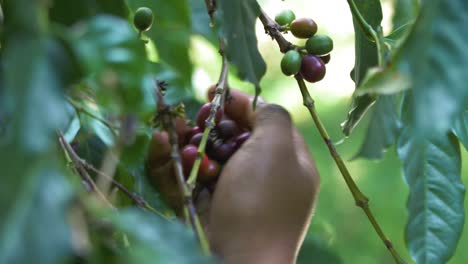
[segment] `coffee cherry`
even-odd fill
[[[244,143],[244,142],[250,138],[251,134],[250,132],[245,132],[236,137],[235,141],[236,145],[237,148],[241,147]]]
[[[295,19],[295,15],[293,11],[289,10],[283,10],[275,16],[275,20],[279,25],[284,26],[289,24]]]
[[[330,54],[326,54],[328,55],[321,56],[319,57],[324,63],[325,64],[329,63],[329,62],[331,58]]]
[[[331,38],[326,35],[316,35],[311,37],[307,40],[306,45],[307,46],[305,46],[309,54],[318,55],[323,55],[327,54],[332,51],[333,47],[333,42]]]
[[[293,35],[298,38],[309,38],[313,36],[317,31],[317,25],[314,20],[313,20],[309,18],[298,18],[300,19],[295,19],[291,24],[290,29]]]
[[[281,69],[283,73],[287,76],[293,75],[299,72],[301,65],[301,56],[299,52],[295,50],[289,50],[283,57],[281,61]]]
[[[184,173],[187,178],[191,170],[198,155],[197,148],[195,145],[188,145],[183,148],[183,149],[181,153],[181,159],[184,172]]]
[[[136,28],[141,32],[149,30],[153,22],[153,14],[152,10],[146,7],[141,7],[136,10],[133,21]]]
[[[326,71],[325,65],[323,61],[318,57],[314,55],[306,55],[302,60],[301,68],[300,72],[304,79],[308,81],[309,82],[317,82],[323,79],[325,75]]]
[[[218,132],[218,136],[222,139],[226,140],[231,138],[238,134],[240,131],[240,130],[235,122],[231,120],[228,119],[220,121],[216,128],[217,132]]]
[[[211,111],[211,103],[205,103],[200,109],[198,112],[196,119],[196,123],[197,125],[200,129],[204,129],[206,120],[209,116]],[[222,110],[218,110],[218,111],[215,117],[215,124],[219,123],[222,117]]]
[[[224,163],[233,155],[236,150],[236,143],[234,142],[225,142],[227,143],[222,143],[213,147],[213,159],[223,164]]]
[[[209,159],[205,156],[202,161],[200,165],[199,176],[198,174],[197,181],[198,181],[202,183],[205,183],[213,181],[216,179],[220,172],[220,165],[215,161]]]
[[[198,133],[196,134],[190,139],[189,144],[194,145],[198,147],[202,139],[203,135],[203,133]]]

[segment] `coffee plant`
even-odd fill
[[[353,199],[343,206],[363,211],[362,217],[347,219],[350,229],[356,223],[365,221],[366,235],[378,238],[380,251],[386,251],[384,260],[372,260],[367,263],[465,263],[468,257],[459,244],[466,237],[464,205],[465,188],[462,179],[462,161],[466,161],[468,141],[468,6],[464,0],[395,0],[391,1],[365,0],[334,1],[335,8],[350,11],[354,28],[355,64],[341,79],[351,78],[355,85],[347,115],[342,116],[341,137],[331,139],[340,125],[329,127],[319,112],[322,103],[311,96],[314,85],[327,77],[327,66],[341,59],[333,53],[341,46],[316,17],[298,17],[292,7],[270,15],[262,7],[267,1],[233,0],[84,0],[80,1],[0,0],[0,210],[0,263],[222,263],[215,249],[211,246],[199,203],[202,195],[213,194],[224,169],[231,158],[243,154],[239,150],[253,138],[252,124],[240,122],[241,110],[226,113],[225,106],[236,100],[234,83],[246,82],[252,95],[251,108],[255,110],[265,104],[261,96],[269,88],[261,81],[268,70],[284,73],[276,79],[293,79],[296,86],[284,88],[297,91],[308,118],[307,127],[314,127],[313,133],[303,133],[305,140],[320,136],[328,159],[333,161]],[[387,204],[370,203],[374,195],[381,195],[390,201],[407,194],[389,190],[367,197],[355,181],[361,173],[352,166],[354,159],[382,160],[387,149],[394,149],[400,161],[404,181],[408,185],[407,215],[378,215],[374,210]],[[218,82],[204,84],[208,89],[208,101],[200,101],[194,89],[194,53],[193,38],[201,39],[219,51]],[[297,257],[297,263],[358,263],[356,259],[338,252],[318,238],[326,227],[311,225],[305,241],[313,246],[303,246]],[[278,66],[266,69],[269,57],[263,56],[257,42],[259,34],[266,34],[277,47]],[[343,159],[335,143],[340,140],[361,145],[351,161]],[[386,223],[399,218],[406,218],[406,226],[397,230],[404,240],[388,236]],[[355,234],[344,243],[359,250],[358,255],[374,255],[361,243],[362,235]],[[391,8],[391,28],[384,28],[383,4]],[[155,166],[170,171],[172,185],[160,178]],[[336,192],[331,185],[324,185],[321,192]],[[353,137],[358,127],[365,135],[360,139]],[[318,13],[324,1],[312,1]],[[379,184],[378,174],[372,180]],[[314,218],[323,212],[317,209]],[[257,23],[264,29],[258,32]]]

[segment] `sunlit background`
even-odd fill
[[[261,83],[263,98],[272,103],[280,104],[290,111],[295,122],[304,136],[318,166],[321,176],[321,190],[317,209],[299,259],[299,263],[395,263],[373,230],[361,209],[355,206],[352,197],[313,124],[307,111],[302,105],[302,99],[294,78],[283,76],[279,66],[282,55],[279,51],[277,44],[266,35],[260,22],[257,25],[258,45],[261,53],[267,64],[267,72]],[[346,117],[354,85],[350,77],[350,72],[354,64],[354,40],[352,18],[346,1],[264,0],[259,2],[264,10],[272,17],[283,9],[292,9],[298,17],[310,17],[318,23],[319,33],[327,34],[333,38],[335,48],[332,52],[325,79],[317,84],[308,84],[311,94],[316,101],[317,109],[334,143],[344,140],[339,125]],[[365,133],[368,120],[364,119],[352,136],[336,147],[344,159],[358,185],[370,199],[370,205],[383,229],[406,260],[411,260],[404,241],[405,224],[407,219],[406,204],[408,189],[401,173],[401,164],[397,158],[394,148],[389,149],[382,161],[356,160],[350,161],[359,148]],[[195,65],[193,80],[198,98],[202,101],[210,84],[216,83],[219,73],[221,62],[216,48],[201,38],[194,37],[192,41],[191,57]],[[449,263],[467,263],[468,251],[459,249],[468,248],[468,232],[465,231],[455,255]],[[385,32],[391,32],[392,1],[383,1],[384,18],[383,25]],[[253,86],[230,75],[230,83],[232,87],[253,93]],[[464,165],[463,172],[464,182],[468,183],[468,154],[463,150]],[[286,38],[295,44],[305,43],[287,33]]]

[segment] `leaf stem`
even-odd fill
[[[315,103],[308,90],[303,78],[300,74],[296,74],[295,78],[297,82],[303,98],[303,104],[308,110],[320,134],[328,148],[330,153],[341,173],[358,207],[362,208],[374,229],[385,245],[393,257],[396,263],[400,264],[405,262],[396,251],[391,242],[385,235],[371,211],[369,207],[369,200],[360,190],[352,178],[348,170],[341,157],[338,153],[315,109]],[[294,47],[282,35],[279,29],[279,25],[274,21],[262,10],[261,11],[260,19],[264,26],[267,33],[275,39],[280,48],[283,53]],[[354,5],[354,8],[358,11],[353,1],[352,0],[348,0],[349,3]],[[370,29],[375,33],[371,27]]]

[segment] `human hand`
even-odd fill
[[[294,127],[288,113],[281,106],[266,104],[260,105],[255,113],[251,108],[251,97],[236,90],[231,90],[232,99],[225,104],[225,114],[243,128],[253,128],[252,135],[236,153],[225,164],[215,188],[213,196],[206,192],[200,196],[196,203],[214,252],[226,263],[294,263],[298,251],[310,221],[319,185],[319,177],[312,159],[302,138]],[[162,194],[173,208],[179,211],[182,205],[172,170],[172,164],[168,155],[162,155],[156,160],[150,155],[151,177],[157,181]],[[156,142],[161,142],[158,147],[165,153],[171,153],[166,137],[155,133]],[[179,125],[178,130],[180,135],[187,129]],[[160,162],[164,156],[167,162]]]

